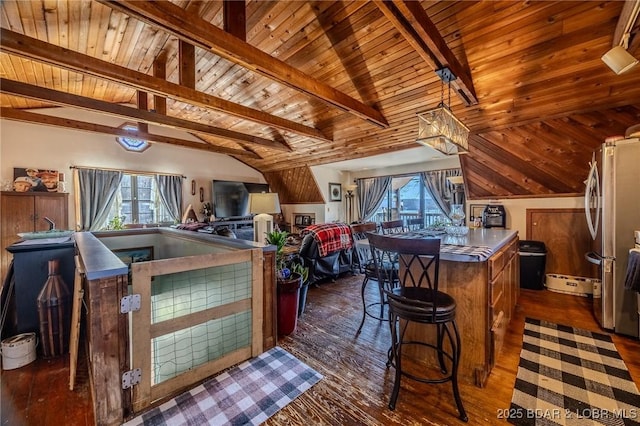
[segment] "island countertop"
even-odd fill
[[[479,228],[477,229],[470,229],[467,235],[459,236],[444,234],[435,234],[432,232],[424,230],[414,231],[398,234],[390,234],[391,237],[404,238],[441,238],[441,248],[440,259],[444,261],[463,262],[483,262],[488,260],[493,254],[497,252],[510,241],[517,236],[517,231],[503,229]],[[355,242],[358,245],[364,245],[368,244],[368,240],[360,240]]]
[[[480,228],[475,229],[470,229],[468,234],[463,236],[441,235],[441,260],[455,261],[460,262],[481,262],[487,260],[492,254],[497,252],[517,235],[517,231],[504,229]],[[478,248],[479,254],[473,254],[474,248]],[[466,249],[471,253],[464,253]]]

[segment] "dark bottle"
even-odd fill
[[[39,294],[37,298],[37,306],[39,319],[41,344],[44,358],[47,358],[62,355],[68,351],[70,322],[71,300],[69,291],[60,274],[58,269],[59,265],[59,259],[48,260],[48,278]]]

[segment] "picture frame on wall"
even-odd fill
[[[30,167],[24,168],[14,168],[13,190],[17,192],[59,192],[60,173],[57,170],[45,169]]]
[[[340,183],[329,183],[329,195],[330,201],[334,202],[338,201],[336,202],[342,201],[342,187]]]

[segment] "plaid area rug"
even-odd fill
[[[640,425],[640,395],[623,361],[617,351],[610,336],[544,321],[526,318],[523,339],[523,346],[510,408],[505,415],[509,422],[516,425]]]
[[[124,425],[257,425],[263,422],[322,379],[324,377],[281,348],[277,346],[257,357],[247,361],[179,396],[129,421]]]

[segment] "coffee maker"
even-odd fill
[[[506,228],[506,212],[503,205],[487,205],[483,211],[482,220],[484,228]]]

